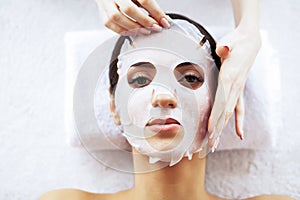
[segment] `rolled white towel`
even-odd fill
[[[245,122],[244,127],[245,138],[242,142],[236,135],[234,125],[234,116],[230,120],[228,126],[224,129],[218,150],[239,149],[264,149],[274,147],[276,135],[281,126],[280,111],[280,101],[281,97],[280,86],[280,75],[278,66],[273,64],[272,59],[272,47],[268,40],[266,32],[262,31],[263,44],[260,52],[250,72],[244,94],[244,98],[246,110]],[[82,147],[82,139],[84,142],[84,146],[88,145],[88,149],[100,150],[103,149],[116,149],[115,145],[122,149],[129,149],[130,147],[124,137],[121,137],[121,131],[110,118],[109,109],[108,78],[106,77],[101,80],[96,91],[94,108],[97,122],[101,127],[102,134],[99,133],[99,129],[85,123],[84,134],[81,133],[79,138],[74,121],[73,108],[73,99],[74,87],[80,68],[91,52],[109,38],[116,35],[108,30],[101,30],[99,31],[69,32],[65,36],[66,57],[65,110],[65,128],[67,141],[71,146]],[[224,33],[227,33],[226,29],[210,27],[210,32],[214,34],[216,40]],[[108,142],[107,138],[112,141]]]

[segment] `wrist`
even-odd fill
[[[246,32],[250,31],[251,32],[259,32],[259,18],[260,13],[259,10],[260,10],[259,5],[259,0],[231,0],[234,15],[235,23],[236,28]]]

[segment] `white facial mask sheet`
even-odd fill
[[[215,90],[216,76],[216,68],[214,63],[207,51],[194,41],[177,31],[169,30],[165,30],[161,33],[153,34],[149,36],[140,36],[133,38],[131,44],[125,44],[119,57],[118,68],[119,80],[115,92],[115,102],[116,110],[120,116],[120,120],[124,130],[124,135],[132,146],[140,153],[149,156],[149,162],[154,163],[158,161],[169,162],[170,166],[175,165],[186,155],[190,160],[195,152],[199,152],[199,155],[206,155],[207,135],[207,123],[212,104],[213,94]],[[169,150],[164,151],[160,151],[152,147],[148,142],[144,133],[144,129],[148,121],[153,118],[172,118],[178,121],[182,125],[184,132],[182,139],[177,146]],[[185,87],[179,83],[174,74],[174,70],[177,65],[186,62],[194,63],[202,68],[204,72],[204,82],[202,86],[194,90],[190,88]],[[154,78],[150,84],[141,88],[132,88],[129,84],[127,78],[128,69],[134,64],[139,62],[148,62],[153,64],[156,70]],[[152,96],[164,94],[177,98],[178,105],[174,108],[167,108],[153,107],[151,103]]]

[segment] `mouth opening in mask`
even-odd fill
[[[159,118],[153,118],[149,120],[144,129],[144,133],[146,140],[149,144],[151,146],[155,149],[159,151],[167,151],[173,149],[178,146],[178,145],[182,140],[184,135],[184,131],[183,127],[180,123],[180,122],[173,118],[169,117],[163,117]]]

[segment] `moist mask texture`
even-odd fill
[[[159,33],[154,33],[148,36],[139,35],[135,37],[131,37],[123,46],[120,54],[118,58],[118,72],[119,78],[115,93],[115,102],[116,112],[119,114],[124,133],[123,134],[131,145],[140,153],[149,156],[149,162],[154,163],[158,161],[168,162],[170,166],[174,165],[180,161],[185,156],[191,159],[193,154],[199,152],[199,157],[206,156],[207,138],[207,123],[213,101],[216,85],[217,69],[213,60],[210,54],[210,48],[207,41],[201,46],[198,42],[202,40],[203,36],[192,24],[182,20],[174,20],[170,29],[165,29]],[[203,84],[197,88],[193,88],[183,83],[184,75],[188,78],[190,71],[185,74],[178,73],[177,68],[184,63],[191,63],[197,70],[202,72]],[[129,75],[132,67],[139,63],[147,63],[152,66],[153,72],[147,84],[142,87],[133,87],[133,82],[139,80],[139,76],[147,76],[147,69],[143,68],[131,77]],[[163,95],[175,100],[176,106],[165,107],[157,106],[152,102]],[[177,133],[171,140],[163,137],[160,139],[151,139],[168,132],[165,130],[175,130],[178,128]],[[168,143],[168,148],[160,148],[160,143]],[[150,122],[156,122],[155,126]]]

